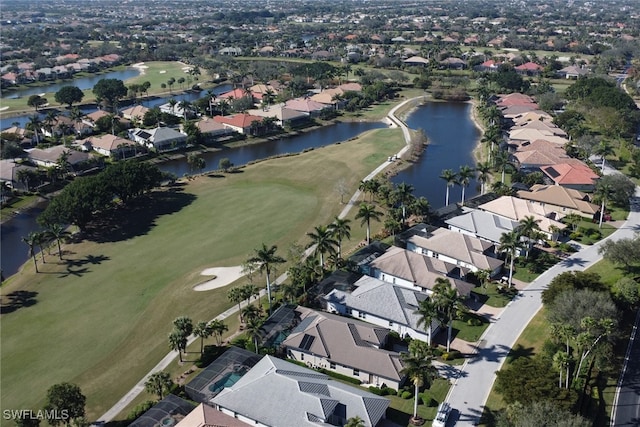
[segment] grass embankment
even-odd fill
[[[40,264],[41,273],[35,274],[31,260],[2,287],[3,303],[7,302],[6,295],[18,291],[32,292],[36,303],[2,315],[2,345],[0,351],[2,367],[2,408],[40,408],[47,388],[56,383],[67,381],[79,384],[87,397],[87,417],[93,420],[111,406],[168,352],[167,336],[173,319],[180,315],[190,316],[194,321],[211,319],[231,305],[226,296],[228,287],[202,293],[193,291],[192,287],[203,280],[199,273],[207,267],[238,265],[263,243],[278,245],[280,254],[285,256],[287,247],[317,225],[329,223],[342,208],[335,188],[338,181],[344,179],[351,190],[355,190],[360,180],[391,154],[397,152],[404,144],[400,129],[380,129],[348,143],[330,146],[300,155],[272,160],[244,168],[240,173],[226,175],[222,178],[202,176],[174,192],[160,192],[133,212],[121,212],[117,221],[107,223],[100,241],[86,241],[65,246],[67,261],[59,262],[51,255],[45,264]],[[344,246],[355,246],[364,236],[364,230],[355,222],[352,229],[353,239]]]

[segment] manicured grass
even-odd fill
[[[472,314],[465,314],[461,319],[453,321],[453,329],[457,330],[456,337],[468,342],[477,342],[480,338],[490,323],[483,317]],[[472,319],[476,319],[481,321],[481,325],[470,325],[467,321]]]
[[[66,380],[79,384],[87,397],[87,417],[91,420],[102,414],[139,380],[168,350],[167,335],[174,317],[186,315],[196,320],[210,319],[231,306],[226,295],[228,287],[200,293],[191,288],[202,280],[200,273],[206,267],[238,265],[263,243],[278,246],[281,256],[286,256],[286,248],[317,225],[329,223],[342,208],[334,186],[342,178],[353,192],[362,178],[391,154],[396,152],[405,144],[398,129],[380,129],[351,142],[315,150],[301,155],[277,159],[244,168],[240,173],[226,175],[222,178],[203,176],[176,190],[160,192],[132,217],[124,214],[104,242],[85,241],[65,246],[68,262],[58,262],[53,256],[41,267],[42,273],[35,275],[32,262],[2,286],[2,296],[20,290],[36,292],[36,304],[2,316],[2,343],[0,354],[3,371],[1,406],[5,408],[39,408],[43,404],[46,388]],[[352,225],[353,240],[347,244],[355,245],[364,233],[358,222]],[[135,233],[122,235],[128,224]]]
[[[579,223],[577,228],[579,236],[573,239],[574,240],[582,244],[591,245],[602,239],[607,237],[616,231],[617,228],[603,221],[602,228],[598,228],[598,223],[594,223],[588,220],[584,220]]]
[[[494,307],[501,308],[506,306],[511,300],[511,296],[503,292],[499,292],[497,284],[493,283],[489,283],[484,287],[479,286],[473,289],[472,293],[473,292],[480,295],[482,299],[487,298],[483,302],[488,305]]]
[[[589,267],[588,271],[600,275],[602,282],[610,286],[611,286],[626,275],[623,268],[616,265],[605,259],[603,259]]]
[[[398,396],[383,396],[389,399],[391,403],[387,412],[387,418],[396,423],[403,426],[409,426],[409,419],[413,414],[414,401],[413,390],[412,386],[412,396],[408,399],[403,399]],[[443,379],[437,379],[432,383],[430,388],[420,394],[427,395],[434,399],[439,403],[444,400],[449,389],[450,385],[448,381]],[[418,415],[429,422],[434,419],[437,411],[437,406],[433,407],[429,407],[419,402],[418,409]]]

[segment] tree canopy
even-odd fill
[[[94,86],[92,91],[95,95],[98,102],[106,101],[109,105],[113,105],[118,100],[126,96],[128,91],[122,80],[116,79],[101,79]]]
[[[72,420],[85,417],[85,408],[86,398],[82,393],[80,387],[74,384],[68,383],[61,383],[51,386],[47,392],[45,410],[50,411],[56,411],[60,416],[48,420],[49,424],[56,426],[62,423],[68,424]]]
[[[71,108],[74,103],[78,103],[82,101],[84,94],[78,87],[74,86],[64,86],[56,92],[54,97],[55,101],[61,104],[67,104]]]
[[[542,292],[542,301],[544,305],[552,304],[558,295],[565,291],[570,290],[589,289],[597,291],[607,290],[598,274],[578,271],[571,271],[561,273],[552,280],[547,289]]]

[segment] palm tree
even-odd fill
[[[409,205],[415,197],[413,195],[414,187],[413,185],[402,182],[393,190],[394,197],[400,204],[402,208],[402,217],[403,225],[405,225],[406,219],[406,213],[407,205]]]
[[[427,199],[423,196],[419,197],[420,198],[415,198],[411,204],[410,209],[411,213],[420,217],[420,221],[424,222],[428,222],[429,218],[431,214],[431,207]]]
[[[462,165],[458,173],[458,177],[457,184],[462,187],[462,194],[461,203],[464,207],[465,195],[465,190],[469,183],[474,171],[473,169],[466,165]]]
[[[178,103],[174,98],[170,98],[168,101],[168,105],[169,104],[171,108],[172,114],[175,114],[175,108]]]
[[[423,326],[426,328],[425,331],[428,332],[428,345],[431,346],[432,332],[432,324],[433,320],[437,319],[438,315],[438,311],[436,305],[431,299],[427,298],[419,303],[418,307],[413,313],[419,316],[417,323],[417,327]]]
[[[37,263],[36,253],[35,249],[37,245],[37,241],[38,237],[36,232],[30,232],[26,237],[22,237],[22,241],[28,245],[29,249],[28,255],[32,257],[34,264],[36,273],[39,273]]]
[[[161,401],[170,391],[174,384],[171,378],[169,373],[160,371],[161,372],[155,372],[149,376],[147,380],[144,385],[147,392],[149,393],[156,394]]]
[[[558,351],[553,357],[554,365],[558,368],[559,372],[559,381],[558,385],[560,389],[562,387],[563,369],[566,373],[566,388],[568,388],[569,374],[570,355],[566,352],[562,351]]]
[[[463,300],[459,295],[457,291],[451,284],[449,280],[445,278],[437,278],[433,290],[433,301],[435,306],[437,307],[441,323],[446,324],[448,328],[447,349],[448,353],[450,350],[450,346],[453,320],[457,319],[457,313],[466,309],[463,304]]]
[[[606,205],[613,191],[612,185],[599,181],[596,186],[594,194],[601,202],[600,212],[599,219],[599,228],[601,228],[603,222]]]
[[[213,334],[216,338],[217,345],[220,346],[221,342],[222,334],[223,336],[224,332],[228,331],[228,327],[223,321],[218,319],[214,319],[208,325]]]
[[[522,236],[527,237],[527,253],[525,254],[525,258],[528,258],[530,250],[532,246],[532,241],[535,235],[539,233],[540,229],[538,223],[541,221],[537,219],[531,215],[530,216],[526,216],[520,220],[517,228],[517,232]]]
[[[241,289],[239,287],[235,287],[228,290],[227,295],[228,299],[232,302],[238,304],[238,311],[240,312],[240,316],[241,320],[241,322],[243,318],[241,308],[241,303],[244,299],[242,295]]]
[[[306,247],[309,248],[315,246],[314,253],[319,255],[320,266],[324,268],[324,254],[327,253],[331,254],[335,252],[335,247],[339,244],[332,236],[331,230],[325,226],[315,226],[313,232],[306,233],[311,240],[310,244]]]
[[[362,203],[354,219],[361,219],[361,225],[366,225],[367,229],[366,230],[367,241],[367,245],[370,244],[370,223],[372,219],[379,222],[382,216],[382,212],[376,210],[375,206],[370,204]]]
[[[192,107],[192,103],[186,100],[184,100],[178,103],[178,107],[182,109],[183,111],[183,116],[185,123],[187,120],[187,116],[190,111]]]
[[[260,318],[261,312],[260,307],[259,307],[255,305],[247,305],[242,309],[242,313],[243,317],[244,318],[246,323],[249,323],[254,320]]]
[[[259,352],[258,339],[261,337],[263,321],[259,318],[255,318],[250,320],[247,325],[247,331],[249,335],[253,340],[256,354]]]
[[[269,248],[263,243],[261,248],[255,250],[255,256],[249,258],[248,262],[255,263],[260,265],[259,270],[266,273],[266,282],[269,306],[269,315],[273,314],[272,313],[271,289],[270,276],[272,269],[278,264],[286,263],[286,260],[276,254],[277,250],[277,246],[274,245]]]
[[[35,114],[29,117],[28,126],[34,132],[36,140],[36,144],[40,144],[38,129],[42,126],[42,122],[38,114]]]
[[[446,183],[446,191],[445,206],[449,206],[449,192],[451,187],[456,183],[457,179],[457,174],[450,169],[447,169],[442,171],[440,178],[444,180]]]
[[[401,373],[407,376],[414,385],[414,408],[412,420],[420,420],[417,413],[418,405],[419,390],[427,381],[427,383],[437,376],[437,372],[432,363],[432,356],[429,354],[424,354],[402,353],[401,358],[403,366]]]
[[[606,141],[602,140],[594,149],[594,154],[601,156],[602,162],[601,169],[604,174],[606,156],[613,154],[615,152],[612,146]]]
[[[204,340],[212,335],[213,331],[208,323],[204,321],[199,321],[195,326],[193,330],[194,335],[200,338],[201,346],[200,351],[201,357],[204,349]]]
[[[187,335],[185,335],[183,331],[177,330],[173,330],[169,336],[169,343],[172,350],[179,352],[179,361],[183,363],[182,352],[186,350],[187,340]]]
[[[59,259],[63,260],[61,246],[61,241],[64,240],[72,234],[61,224],[53,223],[55,224],[50,224],[47,228],[46,233],[48,237],[56,241],[58,247],[58,251]]]
[[[364,422],[359,416],[355,416],[348,419],[346,425],[345,423],[344,427],[365,427],[365,423]]]
[[[192,320],[188,317],[184,316],[180,316],[173,321],[173,326],[174,324],[175,329],[183,333],[187,338],[193,331],[193,324]]]
[[[477,164],[476,170],[479,174],[477,179],[481,184],[481,195],[485,194],[486,184],[490,180],[491,174],[491,166],[489,162],[481,162]]]
[[[334,237],[338,244],[338,257],[342,257],[342,249],[341,244],[344,238],[350,239],[351,235],[350,234],[351,228],[349,224],[352,222],[348,219],[339,218],[337,215],[329,226],[329,230],[333,239]]]
[[[505,174],[507,167],[511,164],[509,160],[509,153],[505,150],[499,150],[494,157],[494,164],[497,170],[501,171],[501,182],[504,183],[505,179]]]
[[[500,241],[499,251],[506,252],[508,257],[510,258],[510,266],[508,280],[508,285],[510,289],[512,285],[512,281],[514,264],[515,257],[517,252],[520,247],[520,234],[515,230],[510,232],[501,234]]]

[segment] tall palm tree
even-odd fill
[[[504,183],[506,170],[510,165],[510,160],[509,153],[505,150],[498,150],[494,158],[494,164],[497,170],[501,171],[501,182]]]
[[[222,334],[223,336],[224,332],[228,331],[228,327],[224,322],[224,321],[217,319],[213,319],[208,325],[213,334],[216,338],[217,345],[220,346],[221,342]]]
[[[30,232],[26,237],[22,237],[22,241],[27,244],[29,248],[28,250],[28,254],[33,260],[35,268],[36,273],[39,272],[37,263],[36,252],[37,240],[38,238],[36,232]]]
[[[67,228],[60,224],[54,223],[55,224],[50,224],[45,232],[50,239],[55,240],[57,244],[58,250],[59,259],[63,260],[61,246],[61,242],[70,236],[71,234],[67,229]]]
[[[185,335],[183,331],[177,330],[173,330],[169,336],[169,343],[172,350],[179,352],[179,361],[183,363],[182,352],[186,350],[187,340],[187,335]]]
[[[187,100],[182,100],[184,101],[179,102],[178,107],[182,109],[183,111],[183,118],[186,124],[188,113],[190,113],[192,107],[192,103]]]
[[[481,162],[477,164],[476,170],[479,174],[477,179],[481,184],[481,195],[485,194],[486,184],[490,179],[492,174],[491,173],[491,166],[489,162]]]
[[[520,247],[520,234],[515,230],[510,232],[501,234],[500,240],[499,251],[506,252],[508,257],[510,258],[510,266],[508,280],[508,285],[510,289],[512,285],[512,281],[514,264],[515,257],[517,252]]]
[[[427,298],[419,303],[418,307],[413,313],[419,316],[417,323],[417,327],[424,326],[425,330],[428,334],[428,345],[431,346],[432,336],[432,324],[433,320],[437,319],[438,315],[438,310],[435,304],[432,299]]]
[[[446,192],[445,205],[448,206],[449,204],[449,196],[450,188],[456,183],[457,179],[457,174],[450,169],[446,169],[441,172],[440,178],[444,180],[446,183]]]
[[[402,221],[404,226],[406,220],[406,212],[407,208],[415,198],[413,194],[414,190],[414,186],[403,182],[397,185],[393,191],[395,199],[400,203],[402,210]]]
[[[525,258],[528,258],[532,245],[532,242],[535,236],[539,233],[540,229],[538,223],[541,221],[537,219],[531,215],[530,216],[526,216],[520,220],[517,228],[517,232],[522,236],[527,237],[527,253],[525,254]]]
[[[169,104],[171,108],[172,114],[175,114],[175,108],[178,103],[178,101],[173,98],[171,98],[168,100],[168,104]]]
[[[316,226],[312,232],[307,233],[307,236],[312,240],[307,247],[308,248],[315,246],[314,253],[319,255],[320,266],[324,268],[324,254],[327,253],[331,254],[335,252],[335,247],[339,244],[332,236],[331,230],[325,226]]]
[[[258,340],[261,336],[262,332],[263,321],[258,318],[253,318],[248,322],[246,330],[249,335],[253,339],[256,355],[259,351]]]
[[[612,194],[613,190],[612,185],[605,183],[599,181],[596,186],[594,193],[597,199],[600,199],[601,205],[600,209],[599,222],[599,228],[601,228],[603,222],[606,206]]]
[[[342,242],[345,238],[350,239],[351,235],[350,233],[351,229],[350,224],[351,220],[336,216],[333,221],[329,226],[329,229],[333,238],[337,241],[338,245],[338,257],[342,257]]]
[[[613,154],[615,152],[612,146],[606,141],[602,140],[594,149],[594,154],[600,155],[602,160],[601,169],[604,174],[606,156]]]
[[[193,330],[194,335],[200,338],[201,347],[200,351],[201,357],[204,349],[204,340],[212,335],[213,331],[208,323],[204,321],[199,321],[195,326]]]
[[[465,191],[469,184],[474,171],[473,169],[466,165],[464,165],[459,168],[457,184],[462,187],[462,194],[461,203],[464,207],[465,195]]]
[[[173,320],[174,328],[179,331],[183,333],[187,338],[193,331],[193,322],[189,317],[185,316],[181,316]]]
[[[267,248],[266,244],[263,243],[261,248],[255,250],[255,255],[249,258],[248,262],[259,264],[259,272],[266,272],[266,282],[269,306],[269,315],[273,314],[272,313],[271,288],[270,278],[270,274],[277,264],[281,264],[286,262],[286,260],[280,256],[276,255],[277,249],[276,245]]]
[[[38,114],[34,114],[29,117],[28,124],[27,124],[30,129],[33,130],[34,134],[35,134],[36,144],[40,143],[38,130],[42,125],[43,123]]]
[[[152,373],[147,380],[144,385],[145,389],[148,393],[156,394],[161,401],[170,391],[173,386],[173,381],[172,381],[169,373],[161,371]]]
[[[419,390],[424,384],[437,376],[436,368],[433,366],[432,361],[433,357],[428,354],[401,353],[401,358],[403,366],[401,373],[407,376],[414,385],[414,403],[413,420],[418,420],[418,413],[417,415]]]
[[[228,290],[227,295],[228,299],[232,302],[238,305],[238,310],[240,314],[241,322],[243,318],[242,308],[241,307],[241,303],[244,299],[240,288],[239,287],[235,287]]]
[[[362,203],[354,219],[361,219],[361,225],[366,225],[367,246],[370,242],[370,221],[374,220],[379,222],[382,216],[382,212],[376,210],[375,206],[371,204]]]
[[[447,352],[449,352],[452,332],[452,323],[457,317],[457,313],[465,310],[462,299],[455,288],[451,284],[449,280],[445,278],[437,278],[433,290],[433,301],[438,310],[440,321],[448,327],[447,344]]]

